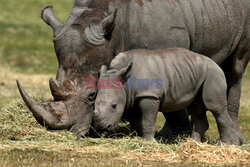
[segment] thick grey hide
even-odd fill
[[[146,87],[143,89],[137,87],[131,88],[129,79],[124,85],[124,89],[99,89],[95,105],[94,118],[97,125],[99,124],[102,128],[111,129],[116,126],[122,115],[130,115],[127,120],[133,120],[131,126],[134,120],[137,125],[131,128],[137,129],[144,139],[151,140],[154,138],[156,118],[158,111],[165,113],[177,111],[189,107],[194,125],[193,126],[192,138],[199,142],[208,128],[208,124],[205,112],[211,110],[216,119],[222,142],[230,144],[241,144],[245,142],[243,137],[238,128],[233,122],[227,110],[227,91],[226,79],[222,70],[214,61],[206,57],[184,49],[169,49],[152,51],[146,50],[134,50],[119,54],[111,63],[108,71],[102,70],[100,79],[108,80],[109,78],[120,79],[132,78],[149,80],[156,79],[162,79],[162,87],[156,87],[152,88]],[[135,119],[137,112],[142,115]],[[111,105],[113,109],[109,108]]]

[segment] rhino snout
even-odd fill
[[[100,111],[95,109],[94,112],[94,122],[95,128],[99,128],[100,127],[100,123],[102,120]]]
[[[94,110],[94,128],[100,130],[106,130],[110,131],[114,129],[114,126],[112,124],[105,120],[105,118],[102,113],[98,110]]]

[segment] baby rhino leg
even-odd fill
[[[154,140],[155,130],[155,126],[160,103],[158,99],[150,98],[141,98],[139,102],[139,109],[141,113],[142,119],[141,117],[142,133],[142,138],[148,140]]]
[[[206,114],[206,109],[202,103],[202,101],[200,102],[197,101],[192,104],[188,108],[191,114],[191,120],[193,124],[193,128],[191,136],[191,138],[197,141],[197,142],[201,142],[201,140],[205,133],[209,127],[209,126]]]
[[[202,98],[203,96],[203,101],[207,109],[211,111],[214,116],[216,120],[220,136],[221,141],[228,144],[234,144],[239,145],[245,142],[244,138],[239,130],[235,125],[231,119],[229,114],[227,110],[227,94],[226,90],[227,90],[226,80],[224,74],[220,69],[219,67],[214,67],[209,69],[206,75],[206,78],[203,87],[203,91]]]

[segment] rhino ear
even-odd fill
[[[103,45],[105,41],[105,40],[104,36],[109,33],[113,30],[114,22],[116,16],[117,10],[114,10],[110,15],[105,18],[98,24],[90,24],[85,30],[85,37],[87,38],[87,42],[89,42],[89,43],[97,46],[99,45]]]
[[[116,15],[117,11],[116,8],[113,12],[99,23],[100,31],[101,35],[103,36],[111,32],[113,28],[114,24],[114,22]]]
[[[53,11],[53,6],[48,6],[44,8],[41,15],[43,21],[50,26],[51,26],[54,32],[62,25],[55,17]]]
[[[127,74],[129,73],[133,66],[133,64],[131,61],[128,65],[128,66],[125,67],[118,72],[117,73],[117,78],[122,79],[126,78],[124,77],[128,77]]]
[[[100,71],[99,70],[100,76],[100,78],[102,78],[106,76],[107,71],[108,67],[106,65],[102,65]]]

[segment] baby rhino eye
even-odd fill
[[[114,108],[114,110],[117,106],[117,104],[116,103],[112,103],[112,108]]]

